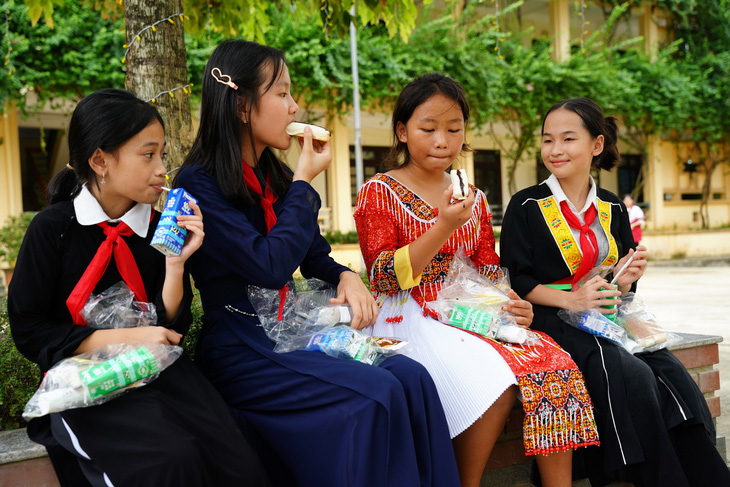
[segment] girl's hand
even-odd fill
[[[632,249],[621,259],[617,263],[614,269],[614,275],[620,271],[631,256],[635,255],[629,266],[623,270],[615,283],[621,291],[627,292],[633,283],[643,276],[647,263],[648,251],[645,246],[639,245],[636,250]]]
[[[182,337],[182,335],[170,329],[160,326],[142,326],[144,327],[139,327],[124,329],[127,334],[124,341],[125,343],[132,344],[143,342],[159,343],[165,345],[178,345]]]
[[[304,137],[299,139],[300,146],[302,150],[293,177],[293,181],[302,180],[309,183],[319,174],[328,168],[332,160],[331,147],[329,142],[321,142],[312,138],[312,132],[310,127],[304,127]]]
[[[532,305],[529,301],[522,300],[513,289],[508,290],[508,296],[511,300],[510,302],[502,306],[502,310],[505,311],[510,312],[515,315],[516,323],[519,327],[530,328],[534,315]]]
[[[466,199],[462,200],[452,200],[453,191],[453,187],[451,184],[448,189],[442,194],[441,203],[438,208],[438,217],[437,221],[446,226],[451,231],[448,233],[453,233],[471,218],[472,212],[472,208],[475,202],[475,195],[473,191],[469,190]]]
[[[96,330],[85,339],[81,343],[73,353],[76,355],[84,353],[105,345],[119,343],[123,343],[132,345],[145,342],[152,343],[157,343],[165,345],[179,345],[182,335],[170,329],[160,326],[145,326],[143,327],[112,329],[104,329]]]
[[[378,314],[378,307],[371,293],[363,283],[359,275],[351,271],[346,271],[341,273],[336,298],[331,298],[329,303],[337,305],[347,303],[351,306],[353,315],[350,328],[359,330],[368,327],[374,323]]]
[[[616,312],[615,308],[603,308],[600,306],[606,306],[621,305],[621,300],[617,297],[622,294],[615,286],[599,276],[595,276],[577,290],[569,293],[570,301],[568,309],[572,311],[580,311],[592,309],[596,309],[603,314],[610,314]],[[604,298],[616,297],[615,299],[608,300]]]
[[[193,215],[181,215],[177,217],[177,225],[187,230],[188,234],[185,241],[180,255],[175,257],[168,257],[168,263],[182,265],[202,244],[205,233],[202,214],[198,205],[191,201],[190,206],[193,211]]]

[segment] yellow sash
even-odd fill
[[[537,201],[546,222],[556,243],[560,249],[563,259],[572,276],[580,265],[582,260],[582,253],[554,197],[550,196]],[[599,221],[608,239],[609,247],[609,253],[601,265],[606,266],[615,264],[618,260],[618,253],[615,240],[610,231],[611,215],[611,204],[597,199]]]

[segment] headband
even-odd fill
[[[220,83],[229,86],[235,90],[239,87],[234,83],[229,75],[222,75],[220,68],[215,67],[210,71],[215,80]]]

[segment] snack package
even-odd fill
[[[494,276],[495,282],[484,276],[468,263],[466,258],[460,255],[454,257],[451,263],[448,277],[438,294],[436,300],[430,302],[426,305],[436,313],[442,322],[479,335],[511,343],[526,344],[537,344],[541,342],[534,333],[516,325],[515,316],[502,310],[502,306],[511,300],[506,293],[509,288],[509,281],[503,270]]]
[[[124,282],[120,281],[99,294],[90,296],[81,313],[89,326],[99,329],[126,328],[155,325],[157,321],[156,307],[150,303],[134,301],[134,294]]]
[[[620,296],[621,302],[617,309],[615,320],[611,321],[608,317],[594,309],[577,312],[563,309],[558,311],[559,317],[568,323],[578,328],[611,341],[622,346],[632,354],[655,351],[666,347],[679,338],[676,334],[668,332],[660,325],[654,315],[650,312],[641,298],[634,293],[626,293]]]
[[[641,351],[654,351],[665,347],[673,341],[679,339],[678,335],[668,332],[661,326],[656,318],[646,306],[642,298],[634,293],[625,293],[620,298],[622,302],[617,314],[616,323],[623,327],[630,338],[636,342]]]
[[[349,327],[352,320],[352,311],[349,305],[333,305],[328,301],[336,296],[336,290],[326,283],[315,278],[296,282],[291,282],[282,290],[274,290],[251,286],[248,289],[249,298],[268,337],[276,343],[273,351],[282,353],[298,350],[319,351],[335,357],[354,360],[373,365],[377,365],[388,356],[405,351],[407,342],[394,338],[375,338]]]
[[[182,354],[182,348],[178,347],[153,343],[133,344],[112,344],[103,346],[86,353],[65,359],[57,363],[46,373],[39,388],[27,403],[22,417],[27,420],[63,410],[98,405],[116,397],[131,389],[145,385],[153,380]]]
[[[595,309],[580,311],[572,311],[565,309],[558,310],[558,316],[567,323],[577,328],[610,341],[625,348],[629,351],[633,353],[635,346],[628,338],[624,329],[612,321]]]

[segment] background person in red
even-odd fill
[[[645,216],[643,210],[637,205],[635,205],[633,197],[629,194],[625,194],[623,200],[623,201],[627,209],[634,242],[638,245],[641,241],[642,237],[642,230],[645,220]]]

